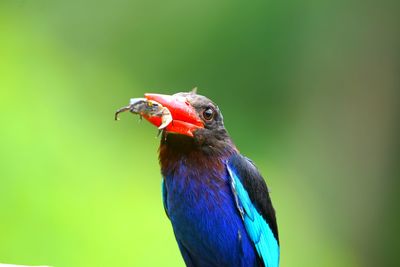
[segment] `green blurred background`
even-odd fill
[[[241,152],[254,160],[268,181],[277,213],[281,239],[281,266],[398,266],[399,206],[398,154],[399,54],[399,5],[394,1],[253,1],[103,1],[2,0],[0,7],[0,262],[24,264],[45,264],[58,267],[123,266],[184,266],[161,202],[156,129],[146,122],[138,123],[138,117],[125,114],[117,124],[113,119],[114,111],[145,92],[173,93],[199,86],[199,92],[216,101],[224,114],[226,126]]]

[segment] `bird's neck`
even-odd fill
[[[225,161],[231,156],[238,152],[228,136],[224,144],[215,145],[200,143],[194,138],[181,135],[163,133],[159,150],[159,158],[161,167],[161,171],[164,177],[179,175],[184,171],[188,175],[193,174],[196,176],[202,176],[202,174],[217,173],[223,171],[225,168]]]

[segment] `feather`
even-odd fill
[[[235,198],[237,207],[245,225],[245,228],[256,249],[259,256],[267,267],[279,267],[279,262],[280,250],[276,232],[275,234],[267,221],[264,217],[269,217],[275,221],[275,214],[261,213],[256,206],[271,206],[268,210],[273,210],[268,194],[268,190],[265,184],[264,188],[265,190],[258,191],[254,190],[247,190],[238,174],[239,172],[234,168],[241,168],[241,174],[248,172],[247,168],[254,172],[255,167],[252,163],[242,156],[239,156],[234,159],[233,164],[227,163],[227,168],[231,181],[231,188]],[[258,176],[261,175],[251,177],[248,174],[243,176],[247,179],[246,184],[256,183],[254,181],[260,182]],[[262,202],[257,205],[250,199],[252,198]],[[255,194],[260,194],[262,191],[264,195],[264,199],[262,196],[255,196]],[[253,193],[253,197],[249,196],[249,192]],[[238,161],[242,161],[240,165]]]

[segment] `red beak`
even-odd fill
[[[174,96],[159,94],[145,94],[146,99],[155,101],[159,103],[163,106],[169,109],[172,116],[172,122],[164,129],[168,132],[181,134],[193,137],[193,132],[200,128],[204,128],[204,124],[197,114],[196,110],[195,110],[187,100],[186,97],[180,96]],[[156,116],[148,117],[150,116],[144,116],[147,120],[153,124],[158,127],[162,124],[161,118]]]

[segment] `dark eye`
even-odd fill
[[[206,108],[203,112],[203,115],[204,119],[209,121],[209,120],[213,119],[215,111],[211,108],[210,107]]]

